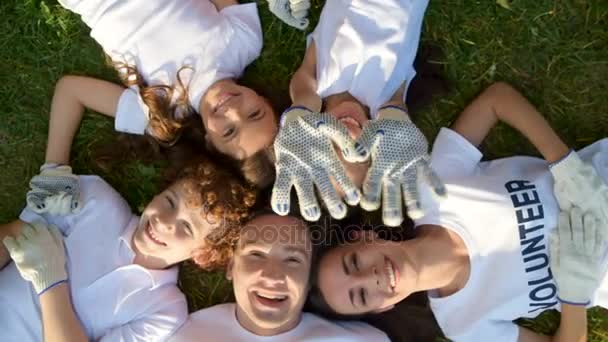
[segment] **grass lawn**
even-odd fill
[[[447,126],[474,96],[492,82],[500,80],[508,81],[524,93],[546,116],[558,132],[571,146],[579,148],[608,135],[608,0],[511,0],[499,1],[504,7],[491,0],[432,0],[424,25],[423,42],[435,44],[443,48],[445,56],[433,62],[441,64],[453,90],[437,100],[415,119],[429,138],[433,138],[441,126]],[[78,17],[63,9],[53,0],[2,0],[0,4],[0,15],[4,18],[0,25],[0,120],[0,182],[3,190],[0,194],[0,223],[13,220],[24,205],[28,182],[43,162],[48,124],[48,112],[55,83],[63,74],[80,74],[116,80],[113,70],[106,66],[102,51],[88,35],[88,30]],[[72,157],[75,173],[94,173],[102,176],[127,198],[134,210],[141,209],[158,189],[155,185],[161,165],[144,165],[136,161],[108,171],[97,168],[92,161],[91,147],[113,139],[112,122],[97,115],[88,115],[74,144]],[[265,1],[259,1],[265,35],[265,46],[261,58],[247,71],[246,78],[252,80],[263,79],[270,89],[286,89],[290,75],[299,64],[303,55],[306,34],[283,25],[267,11]],[[192,310],[231,299],[231,291],[221,274],[200,274],[188,266],[181,276],[182,286],[188,295]],[[495,157],[517,154],[537,154],[529,143],[511,129],[499,125],[483,147],[488,156]],[[589,322],[590,341],[608,341],[608,317],[605,310],[596,309],[591,311]],[[526,324],[539,331],[550,332],[556,327],[558,315],[550,313]],[[323,1],[313,0],[311,19],[314,24],[318,18]]]

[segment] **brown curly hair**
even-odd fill
[[[257,195],[253,187],[244,184],[229,172],[220,168],[208,161],[204,160],[185,168],[181,176],[176,182],[181,184],[187,196],[186,202],[189,207],[202,208],[201,215],[207,222],[217,225],[205,238],[205,243],[192,254],[192,261],[204,270],[214,270],[224,268],[232,254],[233,248],[237,241],[239,236],[240,227],[249,219],[251,210],[255,204]]]
[[[192,70],[187,66],[182,66],[178,71],[176,76],[177,80],[175,86],[161,85],[149,86],[134,66],[121,62],[110,61],[113,66],[117,70],[123,84],[127,87],[137,86],[142,100],[149,110],[149,121],[147,133],[162,144],[169,145],[173,145],[179,138],[188,120],[197,111],[189,104],[187,88],[182,81],[181,73],[185,70]],[[178,95],[175,101],[172,100],[176,91]]]

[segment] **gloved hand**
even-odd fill
[[[291,26],[304,31],[309,25],[309,20],[306,18],[308,14],[308,10],[310,7],[310,0],[268,0],[269,10],[282,21]]]
[[[334,149],[333,142],[339,147],[345,157],[357,154],[364,154],[360,147],[351,139],[346,128],[331,115],[323,113],[315,113],[303,107],[292,107],[285,111],[281,119],[281,125],[274,144],[276,161],[275,165],[277,174],[271,197],[271,206],[278,215],[288,215],[290,206],[290,193],[292,186],[295,186],[302,215],[306,220],[315,221],[319,219],[321,212],[315,194],[314,185],[316,185],[325,204],[331,216],[338,219],[343,218],[347,210],[330,181],[331,174],[346,195],[347,204],[356,205],[361,197],[359,191],[346,174]]]
[[[30,189],[26,196],[27,207],[38,213],[48,213],[52,215],[65,215],[78,212],[80,209],[78,176],[72,174],[71,166],[61,165],[46,164],[41,167],[41,171],[39,175],[33,177],[30,181]]]
[[[38,223],[30,224],[26,223],[22,226],[20,234],[16,238],[8,237],[4,238],[3,242],[23,279],[30,281],[38,294],[42,294],[46,290],[54,285],[67,280],[66,264],[65,252],[63,244],[63,237],[60,231],[55,226]]]
[[[391,106],[380,109],[378,118],[367,123],[358,141],[371,155],[372,163],[363,184],[363,196],[361,200],[361,207],[369,211],[376,210],[380,207],[381,192],[382,198],[383,222],[388,226],[398,226],[403,221],[401,191],[402,190],[409,217],[416,219],[423,216],[424,212],[419,195],[419,186],[429,186],[434,194],[439,198],[444,197],[446,193],[444,185],[429,165],[428,144],[426,138],[410,119],[406,112],[401,108]]]
[[[561,160],[550,165],[550,170],[553,175],[555,181],[554,186],[554,192],[561,210],[569,210],[574,206],[579,207],[584,213],[591,212],[606,225],[608,225],[608,185],[605,184],[591,164],[586,163],[581,160],[576,152],[572,151]]]
[[[553,230],[550,237],[550,265],[558,290],[558,298],[564,303],[576,305],[588,305],[601,280],[601,262],[608,236],[606,229],[592,213],[587,213],[583,216],[581,209],[574,207],[568,212],[560,212],[558,228]]]

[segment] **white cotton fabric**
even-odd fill
[[[184,66],[189,66],[192,70],[185,70],[180,74],[188,89],[190,104],[197,112],[201,98],[208,88],[218,80],[240,77],[246,66],[260,55],[262,44],[262,32],[256,3],[228,6],[220,11],[208,0],[182,0],[178,1],[158,0],[59,0],[60,4],[81,16],[83,21],[91,28],[91,35],[114,61],[135,66],[148,85],[177,85],[177,72]],[[118,108],[115,120],[121,120],[121,128],[140,132],[140,123],[146,117],[144,108],[137,108],[131,100],[128,108]],[[138,123],[128,123],[132,119]]]
[[[359,101],[370,108],[371,117],[376,118],[378,108],[388,101],[405,80],[408,86],[416,74],[413,64],[417,52],[424,14],[429,0],[337,0],[325,2],[318,25],[309,37],[309,42],[314,41],[316,48],[316,59],[317,93],[322,98],[347,91]]]
[[[538,158],[521,156],[481,162],[482,154],[462,136],[448,128],[442,128],[435,142],[431,156],[433,168],[446,184],[448,197],[425,216],[415,222],[417,226],[427,224],[439,225],[455,232],[463,239],[469,252],[471,267],[469,279],[464,288],[450,296],[439,298],[430,291],[430,305],[443,332],[454,341],[472,341],[517,342],[519,330],[513,320],[522,317],[532,318],[549,309],[559,309],[554,282],[549,267],[548,233],[557,227],[559,209],[553,193],[553,179],[545,161]],[[608,139],[603,139],[578,152],[583,161],[591,162],[604,181],[608,183]],[[593,305],[608,307],[608,277],[605,276],[593,299]]]
[[[259,336],[252,333],[241,326],[236,318],[236,303],[226,303],[203,309],[191,314],[188,320],[182,327],[169,341],[174,342],[187,342],[198,341],[204,336],[205,342],[243,341],[250,342],[373,342],[389,342],[388,337],[381,331],[363,322],[334,322],[326,320],[310,313],[303,313],[301,321],[293,330],[274,336]]]
[[[74,309],[89,339],[93,341],[164,341],[187,319],[187,305],[185,297],[176,286],[178,271],[177,267],[164,270],[149,270],[132,263],[135,255],[131,247],[132,236],[140,219],[133,214],[125,200],[103,180],[96,176],[80,176],[81,196],[83,207],[79,213],[60,217],[37,214],[25,208],[19,218],[26,222],[45,222],[56,225],[64,235],[70,288]],[[43,340],[40,307],[38,297],[30,283],[22,279],[12,261],[0,273],[0,342],[37,342]]]

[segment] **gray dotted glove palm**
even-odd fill
[[[401,192],[402,192],[409,217],[416,219],[422,217],[424,213],[419,194],[419,187],[427,185],[438,198],[444,197],[446,193],[444,185],[432,169],[429,162],[428,145],[426,138],[410,119],[405,111],[397,107],[389,106],[380,110],[378,119],[369,122],[364,128],[361,137],[357,140],[370,154],[372,161],[362,187],[363,195],[361,201],[361,207],[367,210],[376,210],[380,207],[382,198],[383,223],[389,226],[398,226],[403,221]]]
[[[337,219],[343,218],[346,214],[347,209],[330,181],[330,174],[346,194],[346,202],[353,206],[359,202],[360,196],[359,191],[346,174],[334,149],[334,142],[346,157],[354,158],[354,155],[363,155],[364,151],[350,137],[346,128],[331,115],[323,113],[315,113],[303,107],[292,107],[285,112],[281,120],[281,127],[274,143],[276,161],[275,165],[277,174],[271,197],[271,205],[276,214],[287,215],[290,210],[290,188],[295,187],[302,215],[306,220],[315,221],[320,218],[321,212],[315,193],[315,184],[331,216]]]
[[[571,151],[568,155],[558,162],[554,163],[550,166],[550,170],[554,178],[554,193],[559,205],[562,210],[569,210],[574,206],[579,207],[584,213],[591,212],[604,224],[608,226],[608,187],[600,177],[592,165],[582,161],[576,152]]]
[[[26,196],[27,207],[37,213],[48,213],[52,215],[65,215],[80,211],[80,206],[79,195],[80,191],[79,187],[78,176],[72,174],[71,166],[63,165],[58,166],[45,164],[41,167],[41,171],[39,175],[33,177],[30,181],[30,189]]]
[[[2,240],[23,279],[31,282],[37,293],[40,294],[51,287],[59,283],[66,281],[68,277],[65,264],[66,260],[63,242],[63,237],[57,227],[40,223],[30,224],[26,223],[22,226],[20,234],[16,237],[7,237]]]
[[[561,212],[559,217],[558,228],[552,231],[550,237],[550,265],[558,290],[558,298],[564,303],[575,305],[588,305],[601,280],[602,257],[606,251],[607,233],[608,228],[604,225],[591,213],[587,213],[583,216],[582,210],[574,206],[569,212]]]
[[[269,8],[270,12],[279,18],[279,19],[287,24],[300,30],[304,30],[309,26],[309,21],[307,18],[309,9],[311,5],[310,0],[268,0]]]

